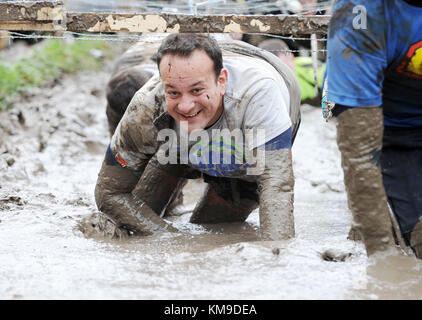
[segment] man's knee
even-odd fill
[[[221,178],[207,178],[203,180],[208,183],[208,185],[202,197],[195,208],[190,220],[191,223],[213,223],[236,222],[241,222],[245,221],[252,211],[256,209],[259,205],[259,199],[256,184],[235,179]]]
[[[178,204],[183,198],[181,194],[183,188],[186,184],[187,181],[184,174],[184,168],[179,165],[174,165],[168,168],[160,165],[153,158],[149,162],[132,194],[133,194],[143,200],[149,207],[153,209],[156,214],[165,216],[168,210]]]

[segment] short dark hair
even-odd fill
[[[158,50],[156,58],[157,58],[157,66],[159,68],[162,57],[167,54],[177,55],[183,57],[188,57],[196,50],[203,50],[210,58],[214,64],[214,70],[217,80],[223,67],[222,56],[221,50],[216,40],[207,35],[201,34],[176,34],[178,33],[170,35],[164,39]]]

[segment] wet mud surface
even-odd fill
[[[303,106],[302,123],[293,150],[295,185],[295,238],[287,241],[259,241],[257,233],[259,219],[257,210],[243,223],[201,226],[189,223],[190,214],[205,185],[196,180],[189,182],[185,189],[185,204],[177,209],[180,214],[167,219],[180,233],[162,233],[152,236],[115,240],[94,236],[85,236],[78,228],[79,222],[97,211],[94,200],[94,187],[109,139],[105,111],[105,86],[111,70],[109,66],[100,72],[81,72],[76,76],[63,79],[51,87],[28,91],[14,109],[0,114],[0,299],[422,299],[422,263],[413,257],[403,256],[380,257],[376,260],[367,258],[362,243],[347,240],[350,222],[340,163],[340,156],[335,141],[335,124],[323,122],[320,108]]]

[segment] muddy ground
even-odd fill
[[[80,72],[77,76],[67,77],[44,88],[34,88],[25,93],[13,110],[0,114],[0,299],[422,299],[422,263],[411,256],[395,256],[376,260],[367,258],[362,244],[347,240],[350,218],[343,184],[339,153],[335,141],[335,122],[324,123],[320,109],[307,105],[302,106],[302,124],[293,148],[295,183],[295,209],[296,237],[292,241],[259,242],[256,232],[259,224],[258,211],[254,212],[244,224],[218,225],[211,228],[188,223],[190,213],[203,188],[201,181],[191,181],[185,189],[185,204],[178,210],[184,214],[170,220],[183,233],[173,234],[163,233],[148,237],[115,240],[83,235],[77,223],[97,210],[94,201],[94,187],[106,147],[109,140],[105,112],[104,88],[110,74],[110,63],[100,72]],[[342,261],[325,261],[321,255],[325,250],[332,250]]]

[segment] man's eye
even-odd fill
[[[174,91],[169,91],[166,93],[170,96],[174,97],[178,95],[178,92]]]
[[[201,88],[196,88],[191,91],[195,94],[201,93],[203,89]]]

